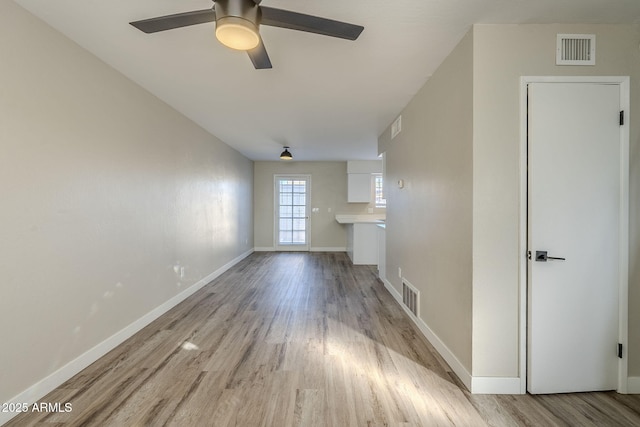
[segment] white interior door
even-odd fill
[[[553,393],[616,389],[618,369],[617,347],[618,339],[618,298],[620,274],[621,155],[619,114],[620,108],[620,86],[612,84],[569,83],[530,83],[528,90],[528,249],[530,256],[528,263],[528,327],[527,390],[531,393]]]
[[[275,178],[275,202],[276,206],[275,219],[275,244],[276,250],[285,251],[309,251],[309,229],[310,177],[307,175],[293,176],[289,175],[277,175]]]

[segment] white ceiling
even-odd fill
[[[289,144],[296,160],[335,160],[376,159],[377,137],[395,118],[468,30],[475,23],[640,23],[640,0],[265,0],[263,5],[364,25],[365,29],[358,40],[350,41],[290,30],[263,26],[260,30],[274,68],[269,70],[255,70],[246,54],[225,48],[214,38],[214,23],[209,23],[153,34],[144,34],[127,23],[131,21],[212,7],[211,0],[16,0],[15,1],[222,140],[254,160],[276,160],[283,146]]]

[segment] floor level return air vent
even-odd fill
[[[595,44],[596,40],[595,35],[589,34],[557,34],[556,59],[556,65],[595,65]]]
[[[419,291],[413,286],[403,279],[403,303],[409,310],[412,313],[417,317],[419,317]]]

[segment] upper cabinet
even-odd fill
[[[371,174],[364,174],[359,173],[355,174],[348,174],[348,203],[370,203],[372,199],[372,191],[371,182],[372,184]]]
[[[377,173],[382,173],[382,161],[377,160],[373,161],[349,161],[347,165],[348,179],[348,203],[371,203],[373,195],[372,186],[372,174]]]

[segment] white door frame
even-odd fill
[[[310,239],[311,235],[310,228],[310,223],[311,217],[310,213],[311,201],[311,174],[274,174],[273,188],[274,190],[274,211],[273,246],[275,251],[300,251],[299,247],[289,249],[279,245],[279,238],[278,234],[279,228],[279,202],[278,197],[279,193],[276,189],[276,184],[280,178],[298,178],[305,179],[307,183],[306,194],[306,207],[307,211],[306,232],[305,238],[306,242],[306,249],[302,251],[311,251],[311,244]]]
[[[522,76],[520,87],[520,225],[519,248],[521,254],[519,267],[520,315],[519,319],[520,387],[522,394],[526,394],[527,374],[527,232],[527,169],[528,165],[527,150],[527,88],[529,83],[579,83],[612,84],[619,86],[621,109],[625,112],[624,124],[621,128],[621,158],[620,179],[621,189],[619,242],[620,248],[619,319],[619,341],[623,346],[623,357],[619,359],[618,370],[618,393],[628,393],[628,283],[629,277],[628,273],[629,186],[629,140],[630,80],[628,76]]]

